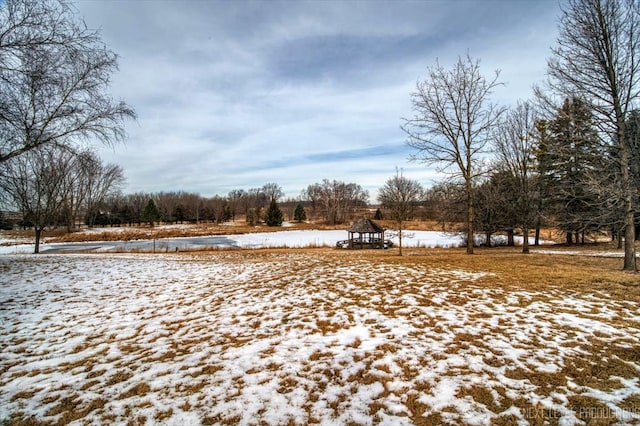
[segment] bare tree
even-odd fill
[[[616,172],[617,186],[621,188],[625,231],[625,245],[624,270],[636,271],[634,215],[634,190],[631,173],[632,157],[626,142],[625,126],[629,113],[639,105],[640,93],[640,2],[632,0],[567,0],[563,8],[556,47],[552,49],[553,56],[548,62],[548,80],[545,87],[553,93],[563,97],[577,96],[589,101],[597,118],[602,137],[607,140],[615,150],[613,157],[617,163]],[[543,98],[542,90],[538,88],[537,93]]]
[[[378,199],[390,214],[391,219],[395,221],[398,227],[399,247],[399,255],[402,256],[402,248],[403,226],[404,222],[412,218],[414,214],[416,206],[421,199],[424,193],[422,186],[416,181],[404,177],[401,172],[397,171],[395,176],[388,179],[383,187],[379,191]]]
[[[70,152],[52,147],[44,147],[39,149],[30,151],[3,164],[3,177],[0,181],[0,187],[17,208],[21,211],[25,220],[33,224],[35,232],[35,246],[34,253],[39,253],[42,232],[48,226],[53,225],[58,217],[62,206],[70,188],[67,177],[73,164],[74,157]]]
[[[465,210],[464,190],[458,185],[452,182],[443,181],[426,190],[424,196],[424,200],[425,216],[440,223],[443,232],[447,231],[447,223],[457,223],[464,222]]]
[[[310,185],[303,193],[303,198],[310,200],[315,207],[321,210],[326,223],[333,225],[347,221],[352,215],[356,207],[366,205],[369,197],[368,191],[362,189],[360,185],[353,183],[346,183],[341,181],[324,179],[321,183],[317,183]]]
[[[141,192],[137,192],[126,196],[126,203],[128,212],[129,220],[129,224],[136,223],[139,225],[142,223],[142,213],[146,204],[151,195]]]
[[[277,203],[284,195],[284,193],[281,186],[275,183],[267,183],[261,188],[261,192],[265,194],[268,201],[271,201],[273,198]]]
[[[495,131],[495,147],[500,163],[513,178],[517,185],[517,196],[515,202],[516,221],[522,230],[523,236],[523,253],[529,253],[529,231],[535,222],[537,214],[535,198],[536,191],[535,184],[536,180],[535,173],[536,168],[535,155],[538,140],[536,124],[537,118],[532,104],[528,102],[518,102],[516,107],[508,111],[506,118]]]
[[[79,140],[97,139],[105,143],[114,143],[125,138],[124,119],[135,118],[135,112],[125,102],[113,100],[107,92],[111,74],[117,70],[117,56],[105,47],[97,31],[89,30],[83,23],[76,20],[70,5],[63,0],[6,0],[0,6],[0,163],[44,145],[53,145],[70,148]]]
[[[228,202],[231,212],[232,216],[232,220],[235,221],[236,215],[238,213],[238,209],[243,209],[245,214],[248,207],[247,202],[247,193],[242,189],[237,189],[229,192],[227,198]]]
[[[474,230],[474,203],[473,190],[474,182],[481,172],[478,164],[489,140],[492,130],[497,123],[504,109],[489,102],[489,98],[494,88],[498,86],[499,71],[496,71],[493,78],[488,80],[480,74],[479,62],[468,55],[464,58],[460,57],[451,70],[446,70],[437,62],[435,67],[429,67],[427,80],[417,82],[416,92],[411,95],[414,113],[413,118],[405,119],[402,128],[409,137],[408,144],[417,151],[412,158],[429,164],[436,164],[440,171],[448,172],[463,181],[465,186],[466,204],[467,253],[473,254]]]
[[[113,164],[103,164],[100,158],[93,153],[87,152],[79,165],[83,183],[83,203],[86,213],[86,222],[89,227],[93,226],[100,207],[109,196],[119,191],[124,183],[125,179],[123,170],[121,166]]]
[[[320,207],[322,194],[322,185],[318,183],[310,184],[306,189],[302,190],[300,197],[303,200],[310,202],[311,206],[311,211],[313,215],[317,215],[317,211]]]

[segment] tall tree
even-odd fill
[[[577,96],[589,101],[593,108],[602,138],[610,143],[614,151],[616,181],[620,190],[625,228],[625,241],[624,270],[636,271],[634,212],[634,190],[631,177],[632,157],[626,142],[626,123],[628,115],[637,105],[640,98],[640,2],[633,0],[568,0],[563,5],[557,44],[552,50],[552,57],[548,62],[548,74],[547,89],[563,97]]]
[[[610,156],[598,137],[593,115],[588,105],[578,98],[573,97],[566,99],[554,118],[545,124],[545,138],[541,139],[536,152],[541,176],[541,184],[547,196],[547,209],[549,214],[553,215],[557,226],[567,234],[567,243],[572,243],[574,234],[605,227],[612,224],[611,213],[619,209],[611,210],[611,206],[604,207],[601,195],[609,192],[610,183],[604,178],[610,165]]]
[[[518,102],[517,106],[506,113],[506,118],[497,129],[495,133],[495,146],[497,154],[502,166],[513,178],[517,185],[516,190],[517,197],[515,201],[516,222],[523,232],[523,253],[529,253],[529,231],[534,224],[538,215],[537,208],[538,204],[535,199],[538,191],[535,185],[536,179],[535,150],[538,140],[536,124],[537,118],[531,103],[527,102]]]
[[[474,60],[468,55],[464,58],[460,57],[451,70],[447,70],[437,62],[435,66],[428,68],[428,78],[417,83],[416,91],[411,95],[414,113],[412,118],[404,120],[402,128],[409,137],[408,144],[417,151],[412,158],[430,164],[436,164],[441,171],[449,172],[464,183],[466,200],[467,253],[473,254],[474,230],[474,195],[473,186],[480,173],[479,162],[493,130],[504,110],[491,102],[489,98],[495,88],[500,85],[498,70],[491,79],[486,79],[480,72],[479,60]]]
[[[97,139],[105,143],[113,143],[124,139],[124,120],[135,117],[134,110],[124,102],[114,100],[107,92],[111,76],[117,69],[117,56],[102,43],[98,32],[88,29],[85,24],[75,18],[71,5],[63,0],[6,0],[0,4],[0,163],[33,149],[46,145],[71,147],[79,140]]]
[[[398,227],[399,247],[399,255],[402,256],[402,246],[403,226],[404,222],[412,218],[414,214],[416,206],[422,197],[424,192],[422,187],[417,181],[406,178],[401,173],[397,171],[395,176],[388,179],[385,184],[379,191],[378,200],[387,210],[391,219],[395,221]]]

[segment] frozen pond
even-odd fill
[[[190,251],[209,249],[248,248],[270,248],[287,247],[292,248],[315,247],[334,247],[337,241],[347,239],[347,233],[343,230],[296,230],[232,235],[220,235],[214,236],[134,240],[126,241],[97,241],[73,243],[47,243],[41,244],[40,252],[44,253],[89,252],[161,252]],[[446,233],[431,231],[412,231],[403,238],[403,247],[453,247],[461,245],[462,241],[458,234]],[[33,244],[17,244],[0,246],[0,254],[6,254],[29,253],[33,252]],[[395,244],[399,244],[397,237],[390,237]]]

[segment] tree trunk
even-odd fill
[[[75,223],[74,217],[72,213],[69,213],[66,222],[67,233],[70,233],[74,231],[75,227]]]
[[[40,252],[40,244],[42,229],[36,226],[35,229],[35,241],[34,254],[39,254]]]
[[[623,248],[623,244],[622,239],[623,241],[622,234],[622,230],[617,230],[617,249],[621,249]]]
[[[619,150],[620,162],[620,169],[624,193],[625,221],[624,263],[623,270],[628,271],[637,271],[636,261],[635,240],[634,203],[634,189],[630,173],[631,157],[626,141],[625,116],[622,111],[621,104],[618,93],[614,93],[614,107],[616,116],[617,132],[616,131],[617,142],[616,146]]]
[[[514,237],[514,230],[512,229],[508,229],[507,232],[507,236],[508,240],[507,244],[510,248],[511,247],[515,246]]]
[[[399,225],[399,256],[401,256],[403,255],[402,250],[402,222],[400,222]],[[384,240],[382,243],[384,244]]]
[[[635,242],[635,230],[634,215],[633,210],[627,212],[626,218],[625,239],[624,245],[625,249],[624,265],[623,270],[628,271],[637,271],[636,259]]]
[[[474,219],[474,208],[473,191],[471,179],[472,178],[468,177],[466,185],[467,195],[467,251],[466,249],[467,254],[474,254],[474,225],[473,227]]]
[[[540,244],[541,225],[539,219],[538,222],[536,224],[535,231],[535,235],[534,246],[538,247]]]
[[[567,231],[566,236],[566,242],[568,245],[572,245],[573,243],[573,232],[571,231]]]
[[[485,234],[486,243],[485,244],[488,248],[492,247],[491,239],[492,233],[488,231]]]
[[[529,231],[528,227],[524,227],[522,230],[523,234],[523,246],[522,253],[524,254],[528,254],[530,253],[529,242]]]

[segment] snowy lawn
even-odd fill
[[[535,289],[494,273],[431,265],[424,260],[325,249],[205,253],[186,255],[74,255],[0,256],[0,423],[29,422],[92,424],[344,424],[579,424],[583,422],[635,424],[640,423],[640,302],[602,290],[582,291],[550,286]]]

